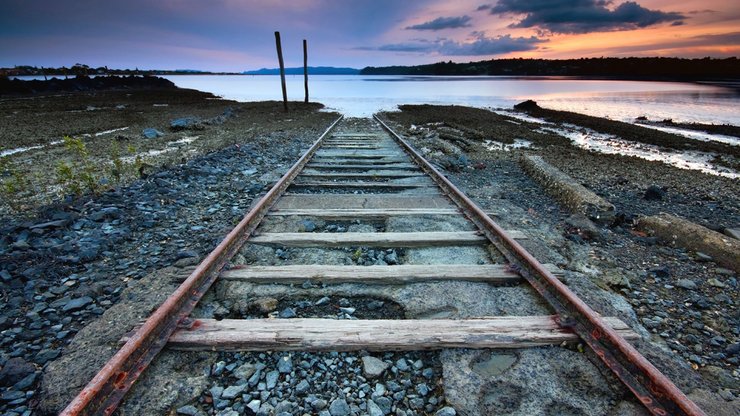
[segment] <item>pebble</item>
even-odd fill
[[[194,406],[192,405],[187,405],[177,409],[176,411],[178,415],[193,416],[198,416],[202,415],[202,412]]]
[[[374,401],[370,400],[369,399],[366,403],[368,414],[370,416],[383,416],[386,414]]]
[[[150,166],[146,168],[147,177],[128,186],[113,188],[91,198],[69,199],[58,207],[37,211],[32,219],[3,218],[0,222],[0,281],[3,286],[3,309],[0,315],[0,344],[7,347],[7,354],[0,358],[1,387],[20,386],[23,393],[38,391],[39,375],[33,375],[45,364],[56,358],[81,327],[116,303],[128,281],[140,279],[152,271],[175,264],[180,267],[196,264],[200,254],[209,252],[227,229],[243,216],[265,184],[258,179],[261,174],[299,156],[302,142],[310,143],[316,138],[311,132],[294,141],[295,145],[283,146],[271,153],[262,152],[261,144],[244,144],[220,150],[165,170]],[[13,368],[10,359],[22,359],[31,368],[11,381],[6,374]],[[256,370],[249,369],[237,375],[223,371],[236,377],[224,386],[250,381]],[[250,194],[233,192],[234,172],[243,178],[244,187],[256,190]],[[19,407],[0,401],[0,414],[6,414]],[[228,206],[220,206],[226,200],[230,201]]]
[[[366,377],[371,378],[376,378],[380,376],[389,366],[389,364],[377,358],[370,356],[362,356],[363,369],[363,373]]]
[[[277,383],[279,376],[280,373],[277,371],[271,371],[266,374],[266,388],[270,390],[274,389]]]
[[[280,373],[290,373],[293,369],[293,364],[292,360],[290,356],[282,356],[278,361],[277,368]]]
[[[435,413],[435,416],[456,416],[456,410],[451,407],[444,407],[440,409]]]
[[[308,382],[304,378],[297,386],[296,384],[295,390],[297,394],[301,394],[302,395],[304,394],[309,390],[310,386]]]
[[[76,311],[82,309],[93,302],[92,298],[87,296],[71,300],[64,305],[62,309],[65,312],[69,312]]]
[[[681,288],[689,290],[693,290],[697,288],[697,287],[696,283],[692,280],[688,279],[681,279],[677,281],[676,286],[680,287]]]
[[[349,416],[351,413],[350,407],[345,399],[336,399],[332,401],[329,407],[329,412],[331,416]]]
[[[279,317],[285,319],[294,318],[297,316],[296,311],[294,308],[286,308],[279,312]]]
[[[246,386],[244,385],[233,385],[235,386],[230,386],[225,389],[224,390],[221,395],[221,398],[226,399],[233,399],[240,395],[244,390]]]

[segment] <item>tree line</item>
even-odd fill
[[[562,76],[609,77],[635,79],[740,79],[740,61],[735,57],[718,59],[709,57],[697,59],[652,57],[652,58],[603,58],[561,59],[556,60],[536,59],[497,59],[465,63],[441,62],[432,64],[412,66],[367,67],[361,70],[361,75],[434,75],[467,76],[492,75],[499,76]]]

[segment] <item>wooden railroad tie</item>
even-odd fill
[[[265,233],[250,238],[248,242],[255,244],[295,247],[339,247],[356,246],[379,247],[404,247],[409,248],[414,247],[447,246],[482,245],[487,243],[488,239],[474,231],[463,231],[461,232],[394,232],[360,233],[349,232],[345,233]],[[523,233],[508,232],[514,238],[520,238],[524,237]]]
[[[283,319],[227,319],[221,320],[197,319],[187,328],[178,329],[169,339],[168,347],[175,350],[208,351],[353,351],[359,350],[378,351],[432,350],[448,348],[519,348],[558,345],[564,342],[576,342],[580,339],[567,328],[562,327],[557,323],[556,316],[507,316],[476,319],[444,320],[346,320],[305,318]],[[603,320],[626,339],[639,339],[638,335],[619,319],[606,316]]]
[[[479,265],[457,264],[437,265],[355,266],[307,265],[266,266],[245,266],[225,271],[220,275],[221,279],[254,283],[276,283],[280,284],[301,283],[307,281],[320,282],[326,284],[351,283],[370,284],[401,284],[445,280],[459,280],[502,284],[519,282],[521,278],[517,272],[508,269],[506,265],[497,264]],[[558,276],[564,274],[554,265],[545,265]]]

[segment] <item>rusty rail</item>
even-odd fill
[[[520,273],[548,302],[561,317],[561,325],[569,327],[579,336],[616,376],[653,415],[687,415],[698,416],[706,414],[630,344],[603,321],[600,316],[560,281],[466,196],[382,120],[376,114],[374,118],[385,128],[413,159],[443,190],[484,233],[497,248]]]
[[[332,123],[310,148],[266,194],[240,222],[196,268],[184,282],[162,304],[143,324],[60,414],[65,416],[78,415],[111,415],[126,393],[150,363],[162,349],[180,322],[187,318],[191,311],[217,278],[220,271],[246,241],[275,201],[276,201],[311,158],[326,137],[342,118],[341,116]]]

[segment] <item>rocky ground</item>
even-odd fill
[[[0,240],[0,297],[0,414],[55,413],[69,400],[70,390],[63,396],[42,395],[39,381],[50,366],[66,367],[87,350],[97,353],[97,360],[76,364],[83,376],[45,379],[46,385],[65,385],[76,391],[115,349],[121,333],[111,330],[144,318],[216,243],[336,116],[310,108],[283,114],[276,103],[229,104],[190,92],[175,93],[196,98],[184,102],[172,95],[138,97],[129,116],[142,118],[121,133],[138,142],[143,128],[158,128],[170,142],[195,133],[212,143],[187,155],[193,143],[177,146],[182,152],[163,169],[154,160],[146,178],[108,189],[97,195],[18,214],[7,209]],[[631,228],[634,217],[666,210],[718,230],[738,226],[738,190],[734,181],[631,158],[595,154],[570,146],[564,138],[483,110],[404,107],[404,112],[387,114],[407,132],[414,145],[440,166],[451,180],[508,228],[520,229],[534,236],[526,246],[543,262],[555,263],[569,271],[565,281],[600,312],[619,316],[654,342],[640,347],[642,351],[711,414],[737,414],[739,401],[737,272],[718,267],[708,256],[660,244]],[[568,348],[555,348],[538,351],[486,354],[462,350],[430,353],[219,354],[191,353],[185,357],[165,351],[149,373],[173,371],[190,380],[180,384],[152,375],[135,388],[147,392],[140,403],[129,403],[124,410],[129,415],[157,409],[157,403],[184,403],[177,408],[163,407],[158,411],[185,414],[248,414],[261,409],[269,414],[420,414],[455,415],[444,393],[466,398],[474,385],[487,401],[484,411],[505,414],[513,409],[533,414],[548,408],[556,414],[640,414],[640,409],[610,388],[589,388],[583,381],[602,377],[566,364],[581,354]],[[516,288],[490,288],[459,283],[386,291],[367,289],[353,297],[343,288],[243,287],[262,302],[239,305],[234,285],[217,286],[218,297],[230,301],[200,313],[209,316],[333,316],[339,319],[376,317],[380,301],[384,317],[422,317],[479,316],[503,313],[547,313],[542,305],[529,305]],[[600,227],[570,214],[537,186],[518,166],[519,151],[489,150],[479,144],[488,137],[507,143],[526,136],[547,160],[617,206],[619,221]],[[533,407],[523,395],[533,387],[514,383],[505,370],[513,365],[522,380],[568,374],[565,393]],[[335,253],[337,260],[357,264],[410,261],[421,253],[367,251]],[[208,120],[223,114],[227,106],[234,110],[224,121],[177,132],[171,129],[171,120],[187,117]],[[81,132],[120,127],[113,105],[95,122],[80,116]],[[243,251],[241,261],[291,262],[296,253],[276,251]],[[315,232],[335,232],[366,225],[347,223],[311,224]],[[82,109],[105,93],[62,98]],[[613,406],[593,409],[576,399],[587,393]],[[22,121],[5,126],[28,124],[35,107],[13,110]],[[482,295],[493,299],[468,311],[462,307]],[[452,380],[461,390],[442,392],[441,380]],[[538,368],[540,354],[549,354],[553,368]],[[95,319],[114,306],[126,304],[111,317]],[[535,389],[549,394],[551,386],[539,385]],[[61,111],[56,119],[61,125],[68,114]],[[458,410],[476,406],[459,401]],[[47,106],[48,100],[38,100],[36,106]]]
[[[553,234],[544,237],[561,257],[557,262],[563,268],[584,273],[598,286],[620,296],[633,307],[640,322],[651,334],[652,340],[683,359],[701,376],[704,384],[737,408],[740,357],[737,271],[724,268],[714,263],[709,256],[682,248],[665,246],[633,228],[635,217],[665,212],[678,215],[720,232],[738,228],[740,215],[740,194],[735,180],[675,168],[659,162],[650,162],[635,158],[589,152],[566,144],[560,139],[549,141],[521,130],[538,129],[537,125],[492,114],[479,123],[482,110],[461,108],[437,108],[422,106],[404,106],[402,112],[385,114],[409,134],[415,146],[446,169],[450,178],[485,208],[494,209],[501,198],[527,212],[525,217],[503,215],[498,219],[501,223],[535,228],[545,224]],[[617,220],[602,228],[562,209],[557,202],[528,181],[518,162],[521,152],[541,155],[549,162],[616,206]],[[488,150],[479,144],[483,138],[510,143],[519,137],[534,138],[535,148],[521,151]],[[496,120],[502,127],[516,122],[517,129],[495,128]],[[594,120],[590,120],[592,128],[599,128]],[[574,123],[566,112],[566,122]],[[578,293],[587,299],[592,295]]]
[[[0,99],[0,152],[0,215],[22,217],[27,212],[32,215],[36,207],[48,204],[75,192],[103,192],[113,187],[122,187],[160,167],[173,166],[196,157],[236,144],[243,143],[244,138],[285,132],[291,124],[306,125],[306,120],[323,106],[319,104],[295,103],[292,113],[284,113],[280,102],[240,103],[220,99],[210,94],[192,90],[171,88],[151,89],[95,90],[71,93],[6,97]],[[65,135],[80,142],[64,142]],[[66,174],[61,169],[61,163],[68,167]]]
[[[291,113],[283,113],[278,103],[240,104],[209,99],[202,93],[179,91],[169,95],[158,91],[92,93],[49,98],[60,107],[43,112],[50,123],[64,117],[70,105],[81,106],[123,102],[137,110],[95,110],[85,114],[86,131],[105,129],[113,125],[130,124],[131,141],[149,140],[139,136],[141,126],[152,126],[167,131],[166,136],[175,135],[168,127],[172,118],[184,115],[202,118],[220,115],[228,105],[234,113],[221,123],[196,127],[203,145],[185,149],[191,159],[162,169],[150,164],[145,179],[137,179],[127,186],[110,186],[96,195],[66,199],[56,204],[5,216],[0,233],[0,269],[2,305],[0,309],[0,414],[24,414],[37,406],[40,375],[46,366],[56,358],[78,331],[119,301],[123,290],[149,273],[177,262],[190,263],[210,251],[247,211],[250,205],[276,181],[338,115],[316,111],[320,105],[302,106],[296,102]],[[28,109],[15,113],[19,120],[7,123],[20,129],[47,128],[40,119],[36,124],[24,125],[34,114],[32,102],[47,108],[51,101],[35,99],[22,102]],[[157,111],[153,103],[173,103],[171,111]],[[133,124],[123,113],[140,120]],[[52,157],[36,154],[21,157]],[[90,149],[98,143],[91,139]],[[143,115],[144,109],[155,114]],[[5,101],[1,105],[18,105]]]

